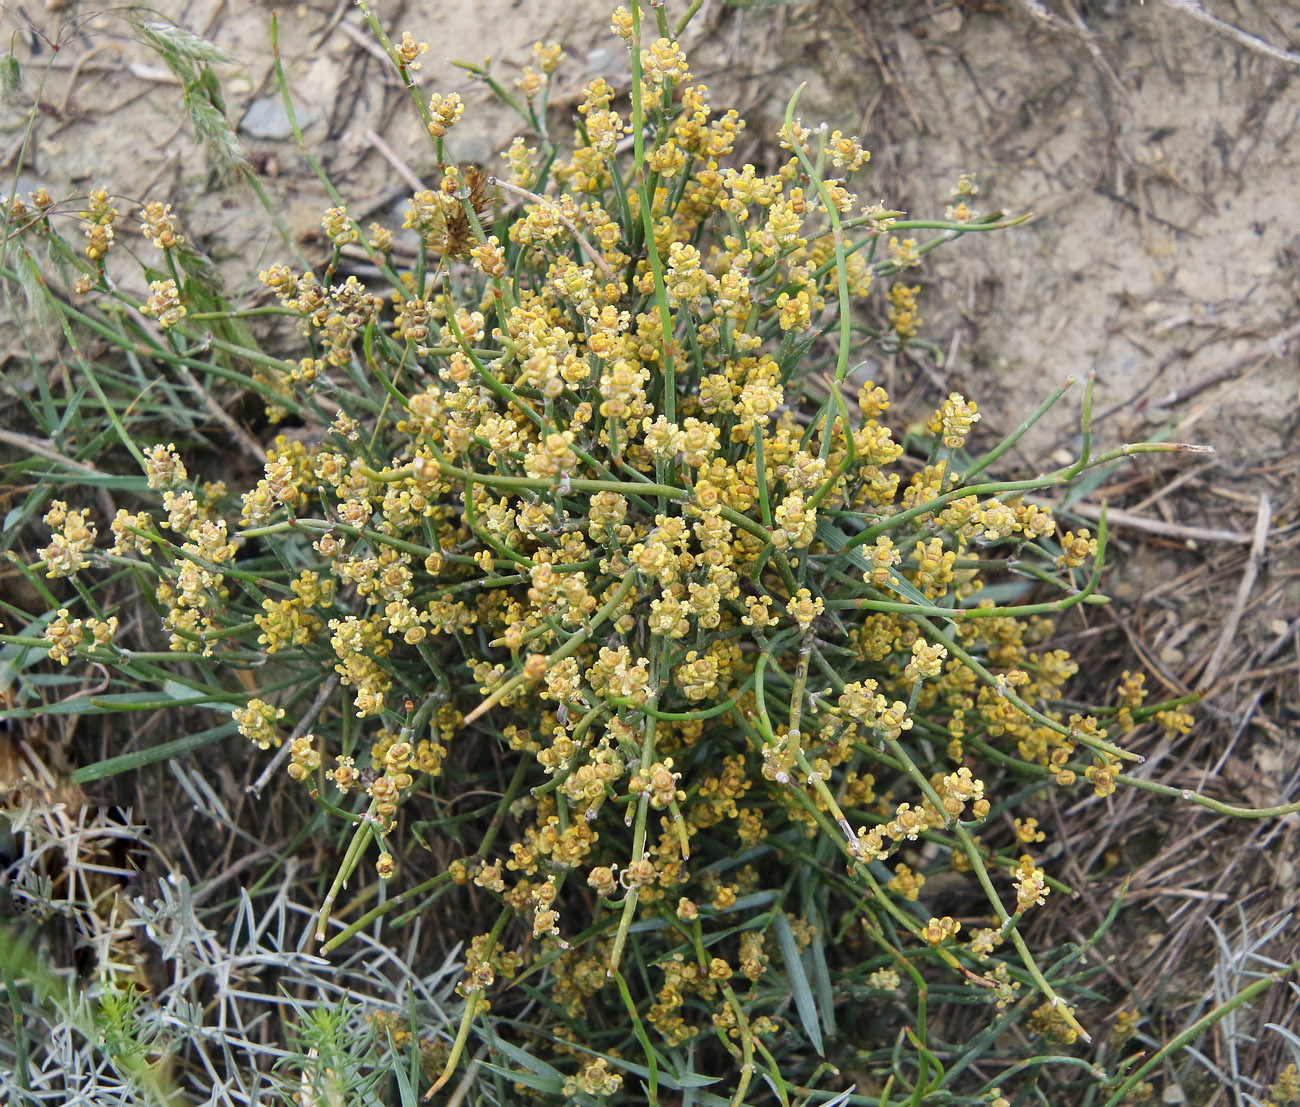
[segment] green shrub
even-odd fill
[[[1063,1048],[1085,1034],[1073,1006],[1089,994],[1074,946],[1035,956],[1018,930],[1025,913],[1067,889],[1034,859],[1045,835],[1023,805],[1051,788],[1110,795],[1130,759],[1116,740],[1145,721],[1185,730],[1182,701],[1148,705],[1140,676],[1126,679],[1120,705],[1091,713],[1062,699],[1077,667],[1050,639],[1063,611],[1098,602],[1106,531],[1059,527],[1047,495],[1148,444],[1092,454],[1085,399],[1081,456],[1040,477],[997,479],[996,464],[1066,386],[992,448],[971,448],[977,405],[953,392],[925,422],[891,429],[887,392],[851,365],[864,342],[888,355],[920,342],[919,286],[905,275],[939,244],[1009,223],[974,211],[977,189],[964,177],[943,220],[915,220],[859,201],[848,183],[868,159],[856,140],[799,122],[794,97],[778,139],[789,156],[773,175],[729,164],[743,120],[711,109],[657,5],[650,28],[635,2],[613,24],[632,49],[630,102],[597,78],[578,107],[573,147],[517,139],[500,179],[455,158],[460,99],[412,92],[443,172],[436,188],[412,196],[403,229],[358,226],[339,197],[322,222],[333,249],[319,274],[276,264],[260,275],[280,306],[243,312],[225,306],[163,201],[141,208],[147,288],[108,277],[121,215],[105,189],[81,203],[82,249],[65,238],[67,206],[42,193],[11,205],[8,274],[61,320],[78,378],[103,407],[106,436],[141,473],[112,486],[130,505],[108,520],[69,496],[44,506],[49,542],[26,577],[49,604],[9,646],[109,672],[108,687],[64,710],[218,709],[224,721],[201,735],[97,767],[106,774],[240,732],[254,758],[278,746],[276,787],[301,788],[351,835],[318,914],[322,951],[341,950],[380,919],[432,912],[466,944],[462,1013],[435,1088],[467,1065],[474,1033],[490,1046],[483,1087],[517,1084],[543,1101],[642,1101],[679,1088],[697,1104],[807,1101],[811,1088],[859,1088],[846,1102],[981,1102],[1044,1077],[1055,1090],[1110,1078]],[[295,433],[276,437],[256,485],[240,491],[199,479],[148,379],[196,383],[250,390]],[[491,81],[540,135],[559,47],[540,45],[515,94]],[[926,1024],[934,1002],[970,1007],[965,1040],[940,1042]],[[351,881],[377,903],[344,926],[332,916]],[[431,842],[453,859],[428,880],[402,881]],[[391,40],[371,26],[408,83],[421,45]],[[127,355],[127,369],[81,353],[87,335]],[[296,325],[259,342],[248,328],[258,314]],[[358,249],[386,285],[341,275]],[[198,67],[206,55],[154,27],[153,34]],[[41,251],[72,267],[63,297]],[[1018,1023],[1040,1044],[1026,1050],[1003,1035]],[[40,713],[34,684],[14,712]]]

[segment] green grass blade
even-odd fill
[[[75,771],[72,778],[74,782],[81,784],[136,770],[155,763],[184,756],[225,738],[236,732],[236,724],[232,721],[219,726],[167,742],[148,749],[135,751],[84,766]]]

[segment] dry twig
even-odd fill
[[[410,186],[416,193],[426,191],[427,187],[424,183],[411,169],[407,164],[379,134],[372,129],[368,128],[362,133],[365,140],[375,147],[389,163],[406,184]]]
[[[36,438],[18,432],[0,428],[0,441],[28,453],[36,455],[85,473],[98,475],[100,471],[92,464],[67,457]]]
[[[1156,402],[1158,406],[1166,408],[1174,406],[1268,358],[1282,356],[1291,342],[1300,336],[1300,321],[1277,333],[1189,385],[1171,392],[1166,397]]]
[[[1251,536],[1241,532],[1216,528],[1207,528],[1171,523],[1121,510],[1108,508],[1106,512],[1107,523],[1114,527],[1131,529],[1189,542],[1246,544],[1252,541]],[[1096,521],[1100,516],[1100,508],[1089,504],[1070,504],[1068,510],[1084,518]]]
[[[1237,591],[1232,610],[1224,624],[1220,639],[1203,675],[1201,686],[1208,689],[1214,685],[1227,654],[1228,649],[1234,637],[1247,601],[1263,562],[1272,513],[1271,501],[1267,493],[1260,493],[1258,512],[1250,554]]]
[[[1202,22],[1248,48],[1283,62],[1294,65],[1300,65],[1300,55],[1276,46],[1225,21],[1205,10],[1201,0],[1163,0],[1166,6],[1180,13]]]
[[[530,201],[548,207],[570,232],[609,282],[617,279],[608,263],[563,211],[561,207],[552,200],[495,176],[490,176],[489,182]]]
[[[259,466],[266,462],[266,453],[261,444],[219,404],[208,390],[201,387],[187,367],[178,364],[177,373],[201,400],[204,408],[227,432],[233,441],[238,443],[247,455]]]

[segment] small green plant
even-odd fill
[[[452,959],[421,974],[398,970],[401,954],[362,935],[344,957],[327,961],[302,951],[315,923],[315,910],[290,898],[287,881],[267,893],[245,892],[218,911],[201,910],[198,891],[183,877],[158,882],[159,897],[121,895],[94,847],[108,828],[118,840],[148,841],[143,826],[65,826],[63,806],[29,801],[20,812],[8,812],[28,847],[5,876],[29,920],[72,917],[95,956],[87,976],[54,970],[35,942],[7,934],[0,956],[10,1033],[0,1036],[0,1097],[15,1105],[57,1104],[72,1107],[174,1107],[197,1100],[223,1105],[304,1102],[304,1092],[320,1103],[384,1104],[397,1050],[414,1064],[439,1057],[437,1042],[411,1051],[412,1027],[445,1022],[459,964]],[[228,817],[218,800],[204,795],[193,779],[179,777],[178,790],[218,822]],[[67,863],[66,879],[38,880],[53,843]],[[106,926],[105,904],[114,908]]]
[[[906,277],[934,247],[1014,221],[975,213],[976,184],[962,177],[944,219],[918,220],[858,200],[849,183],[869,159],[856,139],[800,122],[795,94],[778,137],[785,160],[773,174],[730,164],[742,118],[712,109],[677,42],[663,4],[614,12],[632,67],[627,98],[597,78],[578,107],[571,147],[549,140],[547,94],[563,50],[541,43],[513,91],[476,69],[540,137],[512,144],[499,177],[455,158],[460,97],[420,94],[413,76],[424,45],[369,25],[407,83],[433,144],[442,179],[412,196],[403,227],[358,226],[335,189],[322,226],[333,248],[318,272],[277,264],[260,273],[277,306],[239,311],[224,304],[164,201],[140,206],[144,283],[109,276],[122,213],[104,188],[71,208],[42,192],[9,205],[6,272],[63,328],[77,405],[97,401],[108,423],[97,437],[63,440],[74,463],[115,450],[135,473],[106,479],[123,506],[102,518],[86,503],[34,493],[22,510],[45,513],[45,549],[21,571],[48,606],[4,638],[20,675],[42,658],[107,673],[105,688],[54,704],[29,680],[8,716],[144,711],[178,703],[219,717],[202,733],[88,768],[86,778],[168,758],[238,733],[268,760],[258,787],[298,788],[347,834],[314,921],[322,953],[342,952],[375,927],[434,913],[466,943],[459,1020],[440,1046],[431,1091],[473,1078],[500,1101],[654,1102],[667,1091],[699,1104],[997,1102],[1024,1088],[1070,1089],[1121,1079],[1067,1050],[1087,1034],[1074,1006],[1090,996],[1077,947],[1034,953],[1019,926],[1049,896],[1070,893],[1034,856],[1046,835],[1023,806],[1050,788],[1111,794],[1126,778],[1122,735],[1147,722],[1185,731],[1187,699],[1149,704],[1140,674],[1126,678],[1119,705],[1090,712],[1062,700],[1077,665],[1050,640],[1062,613],[1098,602],[1107,530],[1058,525],[1049,495],[1126,456],[1188,447],[1144,443],[1093,454],[1085,392],[1080,457],[1050,474],[1001,480],[996,465],[1069,383],[989,449],[971,446],[979,408],[956,392],[902,433],[889,425],[890,396],[852,363],[864,343],[887,355],[921,343],[920,286]],[[159,394],[208,398],[232,387],[259,395],[269,421],[286,423],[251,488],[202,480]],[[299,1061],[305,1093],[327,1102],[329,1078],[374,1091],[372,1069]],[[972,1008],[964,1045],[933,1037],[926,1011],[937,1001]],[[315,1057],[340,1049],[341,1014],[322,1008],[301,1023]],[[402,882],[433,839],[453,858],[429,879]],[[254,340],[255,315],[292,322],[288,337]],[[45,390],[35,405],[43,426],[73,405]],[[123,355],[123,365],[84,352],[88,335]],[[58,291],[43,254],[76,269]],[[82,249],[64,237],[69,210],[80,213]],[[1013,1024],[1034,1037],[1032,1050],[1006,1044]],[[359,252],[379,281],[344,273]]]

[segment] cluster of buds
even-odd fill
[[[804,495],[799,492],[791,492],[774,511],[774,521],[777,525],[772,534],[772,542],[779,549],[805,549],[812,543],[816,532],[816,510],[806,505]]]
[[[984,782],[974,777],[969,768],[962,766],[952,773],[943,776],[939,782],[937,789],[945,812],[949,818],[955,819],[960,817],[969,802],[974,818],[979,819],[986,817],[991,805],[984,795]]]
[[[1089,558],[1097,556],[1097,541],[1086,528],[1080,528],[1078,532],[1068,530],[1061,539],[1062,554],[1058,556],[1056,564],[1060,567],[1076,568],[1082,566]]]
[[[604,1058],[595,1058],[584,1062],[576,1075],[567,1079],[564,1084],[564,1093],[566,1097],[576,1099],[580,1092],[593,1097],[605,1097],[615,1095],[622,1088],[623,1078],[617,1071],[610,1069],[608,1061]]]
[[[326,777],[332,781],[337,789],[345,795],[359,785],[361,778],[353,757],[344,755],[337,755],[335,761],[335,768],[326,771]]]
[[[336,247],[340,247],[358,242],[360,237],[360,233],[356,225],[349,217],[345,207],[331,207],[324,214],[322,218],[322,227],[327,237]]]
[[[171,205],[156,201],[151,201],[144,206],[140,214],[140,226],[142,234],[153,246],[164,251],[177,248],[185,242],[184,238],[177,233]]]
[[[944,447],[955,450],[962,447],[973,426],[981,417],[976,404],[968,401],[958,393],[952,392],[931,419],[928,428],[930,432],[940,436]]]
[[[1072,1026],[1073,1011],[1058,999],[1044,1001],[1031,1013],[1027,1022],[1028,1029],[1049,1041],[1061,1045],[1072,1045],[1077,1039],[1076,1021]]]
[[[67,665],[71,657],[83,643],[86,631],[90,633],[94,647],[103,648],[110,646],[119,625],[117,616],[110,616],[107,620],[93,619],[69,619],[69,610],[60,608],[55,617],[47,625],[41,637],[48,643],[49,658],[63,665]]]
[[[400,41],[393,46],[401,67],[413,72],[420,70],[421,64],[418,59],[429,52],[428,42],[416,41],[409,31],[403,31]]]
[[[429,106],[430,120],[428,124],[429,133],[436,138],[444,138],[460,119],[464,112],[464,105],[459,94],[453,93],[446,95],[434,93],[431,98]]]
[[[801,630],[807,630],[815,620],[824,613],[824,602],[821,596],[813,597],[809,589],[801,587],[790,601],[787,607],[788,612],[795,621]]]
[[[507,272],[506,256],[496,235],[492,235],[470,249],[470,259],[475,266],[488,277],[495,280],[505,279]]]
[[[617,873],[617,866],[597,866],[592,868],[587,877],[588,886],[599,896],[603,898],[613,898],[619,890],[619,883]]]
[[[915,337],[921,326],[921,317],[917,309],[916,297],[920,292],[920,285],[911,286],[901,283],[896,283],[891,286],[888,296],[890,305],[887,314],[890,324],[902,341]]]
[[[154,491],[175,488],[187,482],[188,474],[185,465],[176,451],[174,444],[170,443],[166,445],[157,445],[144,450],[146,475],[149,488]]]
[[[907,864],[899,862],[895,867],[895,876],[889,880],[887,886],[891,892],[909,901],[916,901],[925,882],[926,878],[922,873],[913,871]]]
[[[290,744],[290,763],[287,769],[289,776],[296,781],[301,782],[307,780],[322,764],[320,752],[316,747],[315,735],[307,734],[292,740]]]
[[[87,240],[84,250],[86,257],[97,265],[101,265],[113,243],[115,236],[113,224],[119,214],[118,210],[111,206],[111,199],[105,189],[99,187],[90,193],[88,199],[88,210],[82,211],[80,215],[83,221],[82,228]]]
[[[882,711],[876,723],[876,731],[879,736],[888,741],[895,741],[899,739],[903,731],[913,729],[913,719],[907,715],[907,705],[901,701],[895,701]]]
[[[1045,832],[1039,829],[1038,819],[1031,817],[1025,819],[1015,818],[1014,823],[1017,840],[1022,843],[1030,845],[1043,842],[1046,837]]]
[[[948,940],[955,937],[961,928],[961,924],[948,915],[941,918],[933,918],[921,929],[921,937],[927,942],[933,945],[939,945]]]
[[[90,564],[87,555],[93,550],[98,528],[87,521],[88,513],[69,509],[65,501],[55,501],[42,519],[52,529],[51,542],[42,550],[42,559],[46,566],[46,575],[51,578],[70,577]]]
[[[1118,760],[1105,753],[1099,753],[1094,758],[1094,762],[1085,771],[1086,778],[1092,783],[1096,796],[1104,798],[1114,794],[1116,787],[1117,777],[1122,767]]]
[[[901,563],[901,553],[896,548],[890,536],[881,534],[873,545],[860,549],[870,568],[863,573],[863,580],[882,588],[890,583],[892,569]]]
[[[1132,712],[1143,704],[1147,694],[1145,673],[1135,673],[1125,670],[1121,675],[1121,681],[1117,693],[1120,705],[1117,717],[1119,731],[1126,733],[1134,729],[1135,724]]]
[[[174,279],[168,278],[161,280],[155,280],[150,283],[150,295],[140,309],[142,313],[156,319],[162,328],[169,329],[178,324],[189,312],[181,299],[179,290]]]
[[[658,871],[653,859],[648,855],[638,860],[631,861],[624,869],[619,878],[619,882],[623,888],[630,890],[645,887],[654,883],[658,877]]]
[[[546,881],[530,886],[529,903],[534,908],[533,923],[533,934],[534,938],[549,937],[557,937],[559,933],[559,914],[553,907],[558,891],[555,877],[551,876]]]
[[[1014,874],[1014,884],[1017,895],[1017,910],[1022,912],[1033,906],[1042,905],[1045,901],[1048,891],[1045,871],[1041,868],[1037,867],[1032,856],[1026,854],[1021,857]]]
[[[677,787],[682,773],[673,771],[673,760],[668,758],[647,767],[642,767],[629,783],[629,791],[634,794],[647,794],[652,807],[661,810],[685,799],[686,793]]]
[[[924,808],[904,802],[897,806],[893,819],[877,829],[896,842],[906,841],[915,841],[930,824],[930,819]]]
[[[912,644],[912,657],[904,671],[904,679],[915,682],[940,676],[943,662],[948,655],[947,649],[941,645],[933,645],[918,637]]]
[[[783,784],[789,783],[794,767],[801,752],[801,733],[796,729],[776,734],[775,741],[765,745],[763,751],[763,767],[762,772],[765,778]]]
[[[280,745],[281,741],[276,732],[276,723],[285,716],[285,711],[257,698],[251,698],[246,707],[234,709],[233,717],[241,734],[263,750]]]

